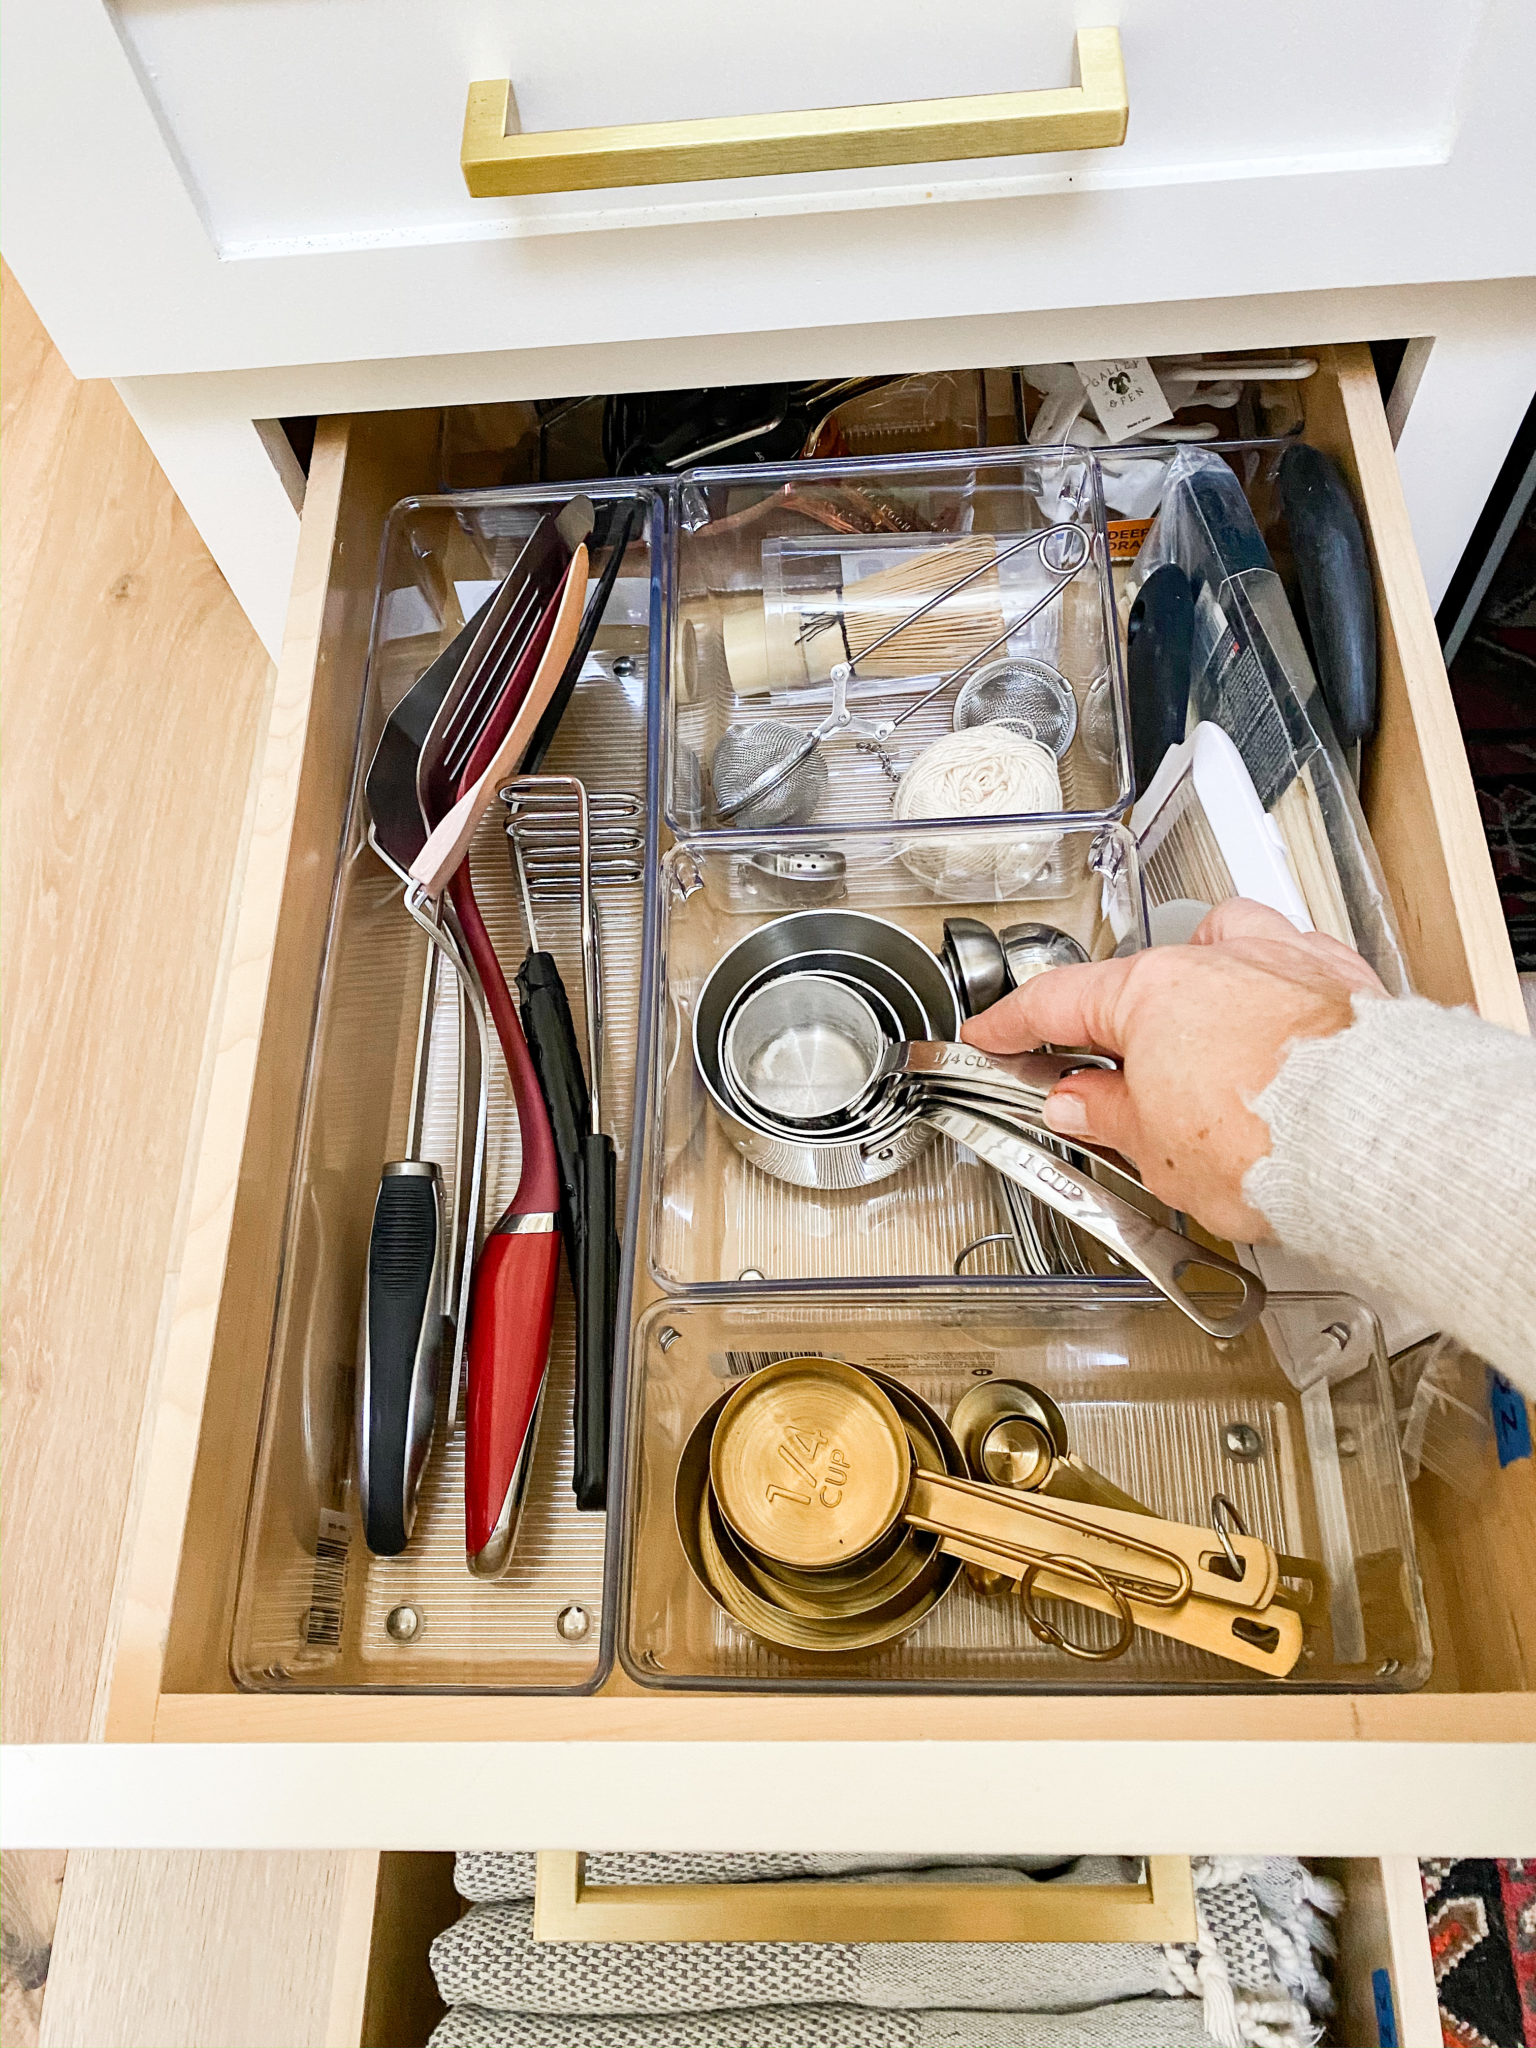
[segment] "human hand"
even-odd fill
[[[1106,962],[1058,968],[1039,975],[964,1025],[961,1037],[984,1051],[1006,1054],[1042,1045],[1089,1046],[1119,1056],[1122,1072],[1083,1072],[1057,1083],[1046,1100],[1044,1122],[1063,1136],[1109,1148],[1133,1162],[1152,1194],[1217,1235],[1244,1243],[1267,1238],[1268,1223],[1242,1196],[1244,1175],[1271,1148],[1268,1127],[1249,1107],[1278,1071],[1291,1040],[1332,1035],[1352,1023],[1354,993],[1386,994],[1374,971],[1350,947],[1320,934],[1300,934],[1281,913],[1239,898],[1212,909],[1187,946],[1155,948]]]

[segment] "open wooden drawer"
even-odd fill
[[[330,2010],[334,2028],[329,2048],[422,2048],[443,2010],[429,1964],[429,1942],[465,1909],[453,1888],[453,1857],[448,1853],[355,1854],[345,1894],[360,1901],[372,1891],[372,1918],[358,1911],[338,1933]],[[1316,1861],[1313,1866],[1343,1883],[1345,1893],[1334,1982],[1336,2010],[1327,2038],[1342,2048],[1377,2048],[1377,2043],[1396,2042],[1402,2048],[1431,2048],[1439,2039],[1435,1984],[1417,1861],[1408,1857]],[[1142,1924],[1120,1919],[1036,1931],[1022,1925],[1012,1938],[1103,1940],[1182,1939],[1181,1927],[1159,1932],[1150,1922],[1151,1907],[1137,1904]],[[809,1940],[889,1938],[894,1918],[883,1914],[881,1933],[835,1930],[803,1903],[796,1923],[771,1938]],[[637,1939],[608,1929],[582,1935],[567,1915],[555,1938]],[[936,1916],[930,1908],[919,1916],[932,1929]],[[1388,2012],[1396,2031],[1390,2033],[1381,2016]],[[541,1907],[546,1877],[540,1869]]]
[[[1536,1679],[1536,1589],[1522,1563],[1536,1504],[1530,1461],[1490,1475],[1475,1503],[1421,1481],[1415,1510],[1437,1659],[1429,1691],[1396,1697],[1274,1695],[1213,1698],[679,1698],[641,1692],[617,1673],[591,1696],[242,1694],[230,1676],[229,1647],[245,1504],[255,1451],[289,1170],[339,829],[349,781],[384,516],[400,497],[433,487],[439,416],[425,413],[323,421],[317,438],[288,633],[258,785],[176,1305],[154,1420],[109,1703],[107,1734],[122,1740],[370,1739],[753,1739],[1010,1738],[1501,1741],[1529,1728]],[[1366,512],[1378,573],[1383,660],[1381,729],[1370,759],[1365,797],[1418,987],[1440,1000],[1472,1003],[1505,1025],[1522,1023],[1521,1001],[1368,350],[1330,347],[1305,391],[1308,436],[1339,458]]]

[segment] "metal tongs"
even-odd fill
[[[601,1510],[607,1505],[607,1457],[613,1340],[617,1308],[616,1158],[613,1140],[603,1129],[602,1092],[603,1033],[601,939],[593,879],[592,811],[586,786],[576,777],[540,775],[514,778],[499,792],[511,815],[507,829],[531,948],[518,975],[525,1032],[550,1116],[561,1178],[561,1224],[577,1311],[573,1489],[580,1509]],[[547,841],[550,814],[543,800],[560,793],[574,802],[577,822],[577,871],[588,1077],[584,1079],[568,997],[553,956],[540,945],[519,811],[531,811],[537,843]]]
[[[833,665],[829,673],[832,696],[830,712],[815,727],[807,728],[789,754],[773,763],[726,802],[716,801],[716,816],[729,820],[779,787],[832,734],[855,723],[846,692],[858,665],[970,584],[1026,550],[1037,547],[1052,581],[1048,589],[1009,621],[1002,632],[964,662],[938,678],[929,689],[895,717],[859,728],[881,743],[903,723],[976,668],[1056,598],[1090,561],[1094,545],[1088,530],[1074,522],[1066,521],[1030,532],[949,583],[850,658]],[[829,613],[811,619],[798,637],[803,642],[836,623]],[[1054,561],[1047,544],[1059,542]]]

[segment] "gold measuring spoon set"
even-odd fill
[[[1212,1506],[1218,1527],[1205,1528],[1162,1520],[1069,1453],[1061,1411],[1037,1390],[1005,1382],[981,1382],[958,1403],[950,1425],[902,1383],[838,1360],[802,1356],[767,1365],[713,1404],[694,1428],[680,1459],[675,1491],[678,1532],[694,1574],[735,1622],[766,1641],[800,1651],[853,1652],[891,1642],[917,1625],[947,1594],[964,1565],[984,1588],[1014,1586],[1035,1636],[1075,1656],[1098,1662],[1124,1654],[1138,1628],[1183,1642],[1273,1678],[1287,1676],[1301,1656],[1306,1623],[1319,1619],[1328,1586],[1321,1566],[1282,1555],[1244,1532],[1229,1502]],[[1039,1607],[1042,1600],[1066,1601],[1118,1619],[1117,1635],[1105,1649],[1073,1642]]]

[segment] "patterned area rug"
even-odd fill
[[[1504,1862],[1479,1859],[1424,1860],[1421,1867],[1445,2048],[1536,2048],[1536,1858]]]
[[[1522,971],[1536,970],[1536,510],[1533,506],[1516,533],[1492,581],[1474,623],[1450,667],[1453,694],[1467,747],[1479,804],[1518,965]]]

